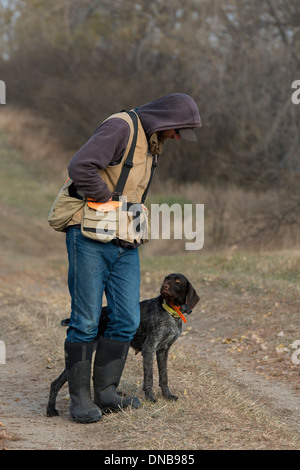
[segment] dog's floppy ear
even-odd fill
[[[192,309],[193,309],[200,299],[200,298],[196,292],[196,291],[190,282],[188,280],[188,290],[186,300],[187,305]]]

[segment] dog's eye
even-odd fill
[[[176,278],[175,281],[176,283],[180,283],[181,282],[179,278]]]

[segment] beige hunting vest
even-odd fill
[[[143,127],[139,118],[138,119],[138,129],[137,140],[133,158],[133,166],[131,169],[123,191],[123,196],[127,196],[127,202],[134,203],[140,203],[149,181],[151,173],[151,168],[153,160],[153,156],[148,147],[148,142]],[[100,176],[107,185],[110,191],[113,192],[121,173],[123,166],[128,154],[133,137],[134,131],[132,119],[126,112],[120,112],[109,117],[108,119],[120,118],[125,120],[130,125],[130,137],[124,154],[120,163],[116,165],[110,165],[106,168],[99,171]],[[73,217],[68,225],[81,224],[83,209],[80,209]]]

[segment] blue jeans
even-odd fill
[[[138,248],[122,248],[111,242],[105,243],[89,239],[82,235],[80,228],[69,227],[67,231],[66,240],[69,261],[68,284],[71,297],[71,317],[67,335],[67,342],[91,342],[97,334],[102,305],[103,293],[106,294],[109,321],[104,336],[109,339],[125,342],[131,341],[139,325],[140,319],[139,293],[140,289],[140,269]]]

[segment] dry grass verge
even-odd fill
[[[263,398],[255,398],[251,390],[233,382],[227,372],[210,352],[206,350],[210,342],[217,341],[215,327],[213,310],[225,304],[224,312],[229,313],[228,290],[235,296],[231,301],[235,303],[245,295],[233,283],[234,276],[247,266],[252,266],[248,281],[255,272],[256,262],[249,253],[249,261],[234,255],[230,286],[224,284],[226,265],[224,255],[205,255],[200,266],[184,257],[143,260],[142,291],[143,298],[155,295],[160,281],[160,273],[166,273],[166,264],[171,272],[175,265],[181,265],[184,272],[188,272],[203,297],[199,309],[206,310],[205,316],[212,315],[210,324],[203,325],[199,335],[195,322],[200,312],[195,311],[189,319],[190,328],[170,350],[169,371],[170,389],[179,396],[178,402],[169,402],[162,399],[158,383],[158,375],[155,366],[154,389],[159,401],[154,404],[144,401],[142,386],[142,358],[131,350],[120,386],[127,393],[135,393],[143,402],[142,408],[105,416],[100,423],[84,427],[85,439],[81,444],[74,444],[77,448],[110,449],[140,449],[153,450],[174,449],[178,450],[217,449],[299,449],[300,438],[269,405]],[[65,284],[65,269],[62,264],[51,262],[47,272],[42,269],[46,264],[35,265],[34,273],[29,270],[22,273],[15,273],[4,278],[1,301],[2,321],[5,325],[4,334],[13,345],[18,337],[25,346],[22,357],[31,355],[32,374],[39,374],[43,389],[42,395],[37,395],[36,408],[45,410],[49,384],[58,374],[63,366],[63,345],[65,330],[60,325],[60,320],[68,314],[68,297]],[[54,420],[41,417],[39,425],[54,426],[56,434],[68,426],[70,441],[64,444],[66,449],[72,447],[72,436],[79,433],[78,424],[69,422],[68,401],[64,400],[68,390],[65,386],[59,394],[57,406],[62,415]],[[237,311],[241,321],[247,322],[248,309]],[[236,344],[227,343],[221,354],[231,356],[230,348]],[[243,282],[243,286],[256,296],[254,286]],[[283,274],[290,264],[279,261]],[[257,281],[262,286],[270,285],[270,279],[266,285],[261,277]],[[290,317],[285,317],[283,328],[289,324]],[[20,445],[20,441],[10,443],[10,448]],[[209,269],[214,270],[214,281],[211,273],[205,274]],[[267,254],[265,266],[271,264]],[[25,362],[22,367],[30,367]],[[208,298],[213,300],[211,307]]]

